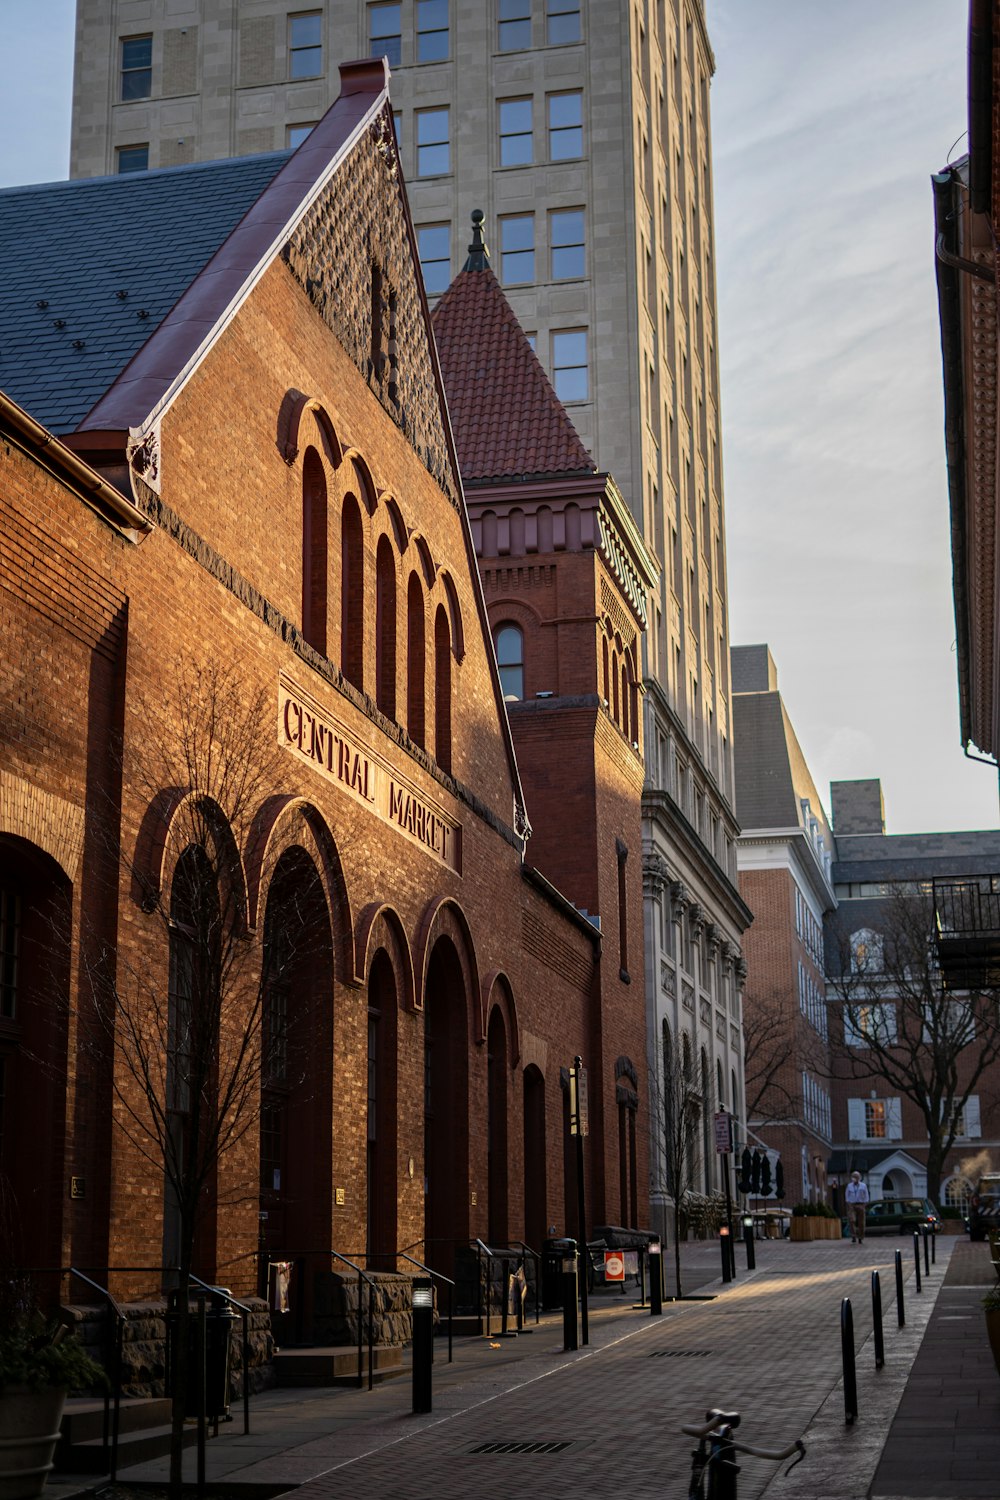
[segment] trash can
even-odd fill
[[[210,1421],[229,1417],[231,1330],[236,1316],[226,1298],[229,1289],[212,1287],[208,1295],[205,1324],[205,1415]],[[197,1307],[193,1301],[189,1308],[187,1350],[187,1374],[185,1396],[185,1417],[195,1418],[199,1415],[197,1362],[199,1354],[199,1329]],[[169,1298],[166,1319],[168,1336],[169,1376],[166,1393],[173,1396],[178,1332],[180,1317],[177,1291],[172,1291]]]
[[[575,1239],[562,1237],[545,1239],[542,1246],[543,1309],[548,1310],[561,1309],[563,1302],[563,1291],[564,1260],[575,1258],[577,1251],[577,1243]]]

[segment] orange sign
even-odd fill
[[[605,1282],[625,1282],[625,1266],[624,1257],[620,1251],[605,1251]]]

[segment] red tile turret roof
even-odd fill
[[[514,481],[546,475],[596,473],[596,465],[573,426],[517,320],[484,254],[473,256],[442,297],[432,317],[463,483]]]

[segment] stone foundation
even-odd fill
[[[315,1281],[314,1341],[320,1345],[357,1345],[359,1339],[358,1312],[359,1288],[356,1274],[328,1271],[317,1273]],[[374,1294],[372,1313],[374,1345],[401,1345],[410,1341],[412,1334],[412,1276],[402,1272],[367,1272]],[[368,1334],[369,1285],[361,1281],[361,1340],[367,1342]]]
[[[165,1394],[167,1325],[165,1299],[153,1299],[144,1302],[120,1304],[126,1320],[123,1345],[122,1395],[132,1397],[161,1397]],[[113,1348],[114,1326],[104,1306],[68,1304],[61,1308],[61,1319],[74,1329],[88,1353],[113,1375]],[[248,1297],[249,1378],[251,1394],[269,1388],[275,1384],[271,1362],[273,1349],[270,1315],[266,1301]],[[242,1318],[238,1315],[231,1328],[231,1396],[234,1401],[242,1397]]]

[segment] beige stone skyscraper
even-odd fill
[[[375,53],[389,56],[401,156],[428,292],[440,294],[464,263],[472,209],[484,209],[492,264],[570,416],[601,469],[612,471],[661,570],[644,644],[646,978],[654,1079],[665,1039],[688,1042],[703,1121],[698,1185],[719,1181],[708,1126],[719,1100],[742,1115],[741,933],[750,917],[736,890],[725,538],[722,490],[709,103],[713,59],[701,0],[332,0],[306,7],[281,0],[79,0],[71,172],[83,177],[295,146],[339,92],[337,62]],[[654,1211],[666,1203],[662,1173],[654,1167]]]

